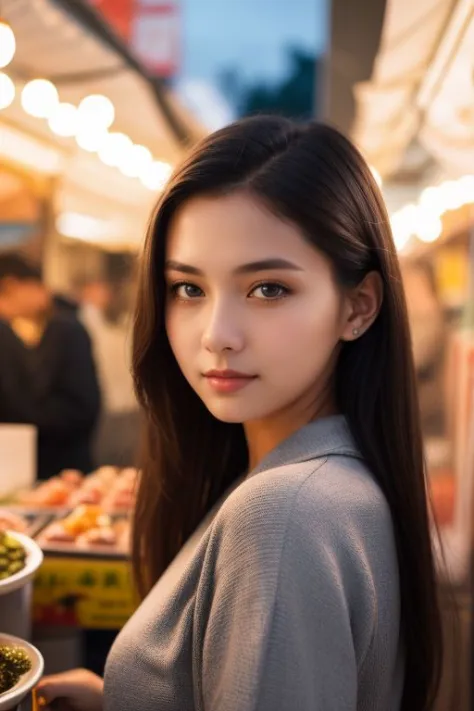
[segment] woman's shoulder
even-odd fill
[[[218,570],[224,570],[236,563],[238,568],[257,571],[262,575],[277,579],[283,575],[315,584],[336,574],[347,596],[358,601],[363,598],[371,604],[387,580],[396,580],[398,575],[397,557],[394,532],[389,506],[375,479],[360,459],[337,455],[278,467],[248,478],[233,491],[222,506],[213,522],[208,551]]]
[[[258,570],[259,579],[295,579],[309,589],[328,581],[340,590],[340,594],[360,609],[372,609],[378,590],[382,590],[385,581],[397,579],[397,558],[390,509],[380,488],[362,461],[351,457],[337,455],[325,458],[290,464],[260,473],[247,479],[232,492],[222,506],[213,522],[208,551],[217,570]]]
[[[337,455],[284,465],[251,476],[242,482],[227,498],[220,510],[217,519],[223,525],[248,529],[256,524],[271,528],[290,523],[305,528],[323,527],[343,533],[347,528],[367,527],[367,523],[391,527],[390,511],[385,497],[375,479],[361,459],[342,455]]]

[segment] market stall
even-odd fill
[[[180,104],[170,88],[148,73],[89,3],[78,0],[6,0],[1,3],[0,42],[0,250],[18,249],[42,265],[48,285],[56,292],[69,292],[72,280],[82,274],[101,275],[113,256],[135,253],[142,242],[151,209],[176,164],[192,144],[204,135],[204,130]],[[20,433],[23,444],[14,445],[11,431],[4,432],[0,491],[4,524],[36,540],[44,553],[44,563],[35,580],[31,610],[49,672],[81,664],[78,640],[82,629],[120,629],[135,608],[136,601],[130,573],[129,544],[131,489],[137,472],[104,468],[86,479],[68,474],[43,488],[34,485],[34,433]],[[11,470],[7,467],[6,442],[12,447]],[[105,481],[108,489],[107,502],[102,500]],[[18,622],[18,610],[10,619]],[[8,631],[1,619],[0,631]],[[25,639],[32,630],[24,630]]]
[[[0,520],[0,626],[2,630],[0,634],[0,711],[36,711],[32,692],[43,673],[44,661],[40,652],[25,639],[29,636],[30,606],[32,579],[41,565],[43,556],[38,545],[26,534],[11,530],[4,525],[8,522]]]
[[[357,109],[352,136],[376,171],[380,174],[395,241],[400,256],[409,309],[418,382],[430,493],[446,560],[440,563],[441,590],[447,581],[458,602],[462,646],[454,661],[448,653],[446,675],[450,677],[452,663],[461,670],[459,709],[470,708],[469,658],[471,654],[472,576],[474,481],[474,410],[473,405],[474,369],[474,93],[472,51],[474,39],[474,5],[471,0],[443,0],[439,2],[401,3],[388,0],[379,50],[370,79],[354,87]],[[448,703],[442,694],[439,708]]]
[[[371,80],[354,88],[359,107],[352,135],[381,177],[396,244],[400,254],[408,295],[428,461],[434,498],[446,542],[451,573],[457,581],[468,580],[471,540],[470,516],[466,510],[466,501],[472,502],[472,469],[468,453],[472,447],[470,431],[471,407],[464,394],[470,391],[470,343],[473,326],[470,304],[473,296],[472,263],[472,227],[474,223],[474,176],[472,172],[474,145],[472,62],[470,49],[474,38],[474,5],[470,2],[445,0],[433,6],[423,3],[413,6],[388,3],[381,44]]]
[[[103,467],[86,476],[74,471],[65,471],[59,476],[28,489],[11,491],[4,499],[0,513],[0,525],[33,537],[43,552],[44,560],[41,570],[35,580],[33,599],[33,620],[36,625],[100,629],[120,629],[135,609],[136,599],[129,566],[131,516],[138,473],[132,468],[122,470],[112,467]]]
[[[32,641],[43,656],[48,674],[84,665],[90,657],[98,654],[100,664],[108,649],[91,650],[83,634],[99,634],[107,647],[109,638],[126,623],[137,607],[137,596],[131,575],[130,555],[131,516],[139,473],[132,468],[103,467],[85,476],[79,472],[68,470],[49,480],[19,489],[12,480],[8,493],[4,486],[0,504],[0,531],[8,530],[9,534],[26,541],[35,555],[30,561],[28,585],[3,598],[0,608],[0,630]],[[5,575],[4,587],[12,581],[9,561],[0,556],[0,595],[2,588],[1,575]]]
[[[0,147],[2,166],[0,177],[0,201],[3,176],[17,175],[25,185],[24,190],[43,207],[36,226],[37,255],[44,259],[48,279],[56,288],[67,278],[66,260],[60,246],[65,240],[78,239],[113,250],[136,248],[143,236],[150,209],[175,164],[191,144],[203,135],[203,130],[182,107],[169,89],[157,80],[153,79],[86,2],[67,2],[6,0],[2,5],[0,56]],[[0,246],[29,240],[31,232],[14,230],[15,225],[30,220],[26,202],[12,218],[0,212],[0,221],[8,224],[8,239],[2,236]],[[13,55],[8,59],[10,35],[14,37]]]

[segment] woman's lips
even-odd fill
[[[235,372],[236,371],[224,371],[220,372],[216,371],[210,371],[204,375],[210,386],[216,391],[222,393],[232,393],[241,390],[253,381],[258,376],[251,376]]]

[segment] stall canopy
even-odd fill
[[[403,163],[408,149],[415,140],[448,174],[457,175],[471,173],[474,162],[474,54],[474,0],[388,0],[380,45],[370,80],[355,85],[356,115],[351,134],[371,164],[386,176],[395,173]]]
[[[12,102],[0,111],[0,158],[48,176],[60,176],[54,191],[56,226],[63,236],[91,241],[106,246],[135,248],[141,241],[151,207],[163,186],[165,177],[191,145],[207,133],[181,105],[170,88],[161,80],[150,76],[98,13],[86,0],[1,0],[0,7],[2,17],[13,29],[17,42],[13,60],[4,70],[13,82],[16,94]],[[100,147],[86,147],[77,134],[59,132],[49,121],[25,107],[23,89],[30,81],[39,78],[49,80],[57,91],[61,104],[70,104],[74,112],[86,96],[103,95],[111,101],[115,110],[115,118],[108,132],[102,134]],[[138,172],[114,158],[121,152],[112,148],[107,159],[101,149],[110,134],[123,134],[130,145],[145,154],[144,162]],[[122,152],[128,162],[132,153],[126,148]]]
[[[2,0],[1,13],[13,28],[17,39],[17,51],[8,72],[13,79],[23,82],[39,77],[51,80],[58,89],[62,101],[77,105],[84,95],[93,93],[104,94],[113,101],[116,111],[114,130],[126,133],[135,142],[146,145],[157,159],[173,162],[182,152],[183,148],[201,136],[204,132],[178,104],[171,91],[158,80],[152,79],[102,20],[96,11],[84,0]],[[50,138],[47,125],[42,125],[22,111],[19,102],[15,102],[1,113],[3,117],[37,134],[44,134],[46,139]]]

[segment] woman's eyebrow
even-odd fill
[[[234,274],[238,275],[273,270],[281,270],[304,271],[301,267],[285,259],[279,258],[267,258],[269,259],[260,260],[240,265],[234,269]],[[196,267],[173,260],[166,260],[165,267],[165,271],[176,271],[187,274],[203,276],[204,272]]]

